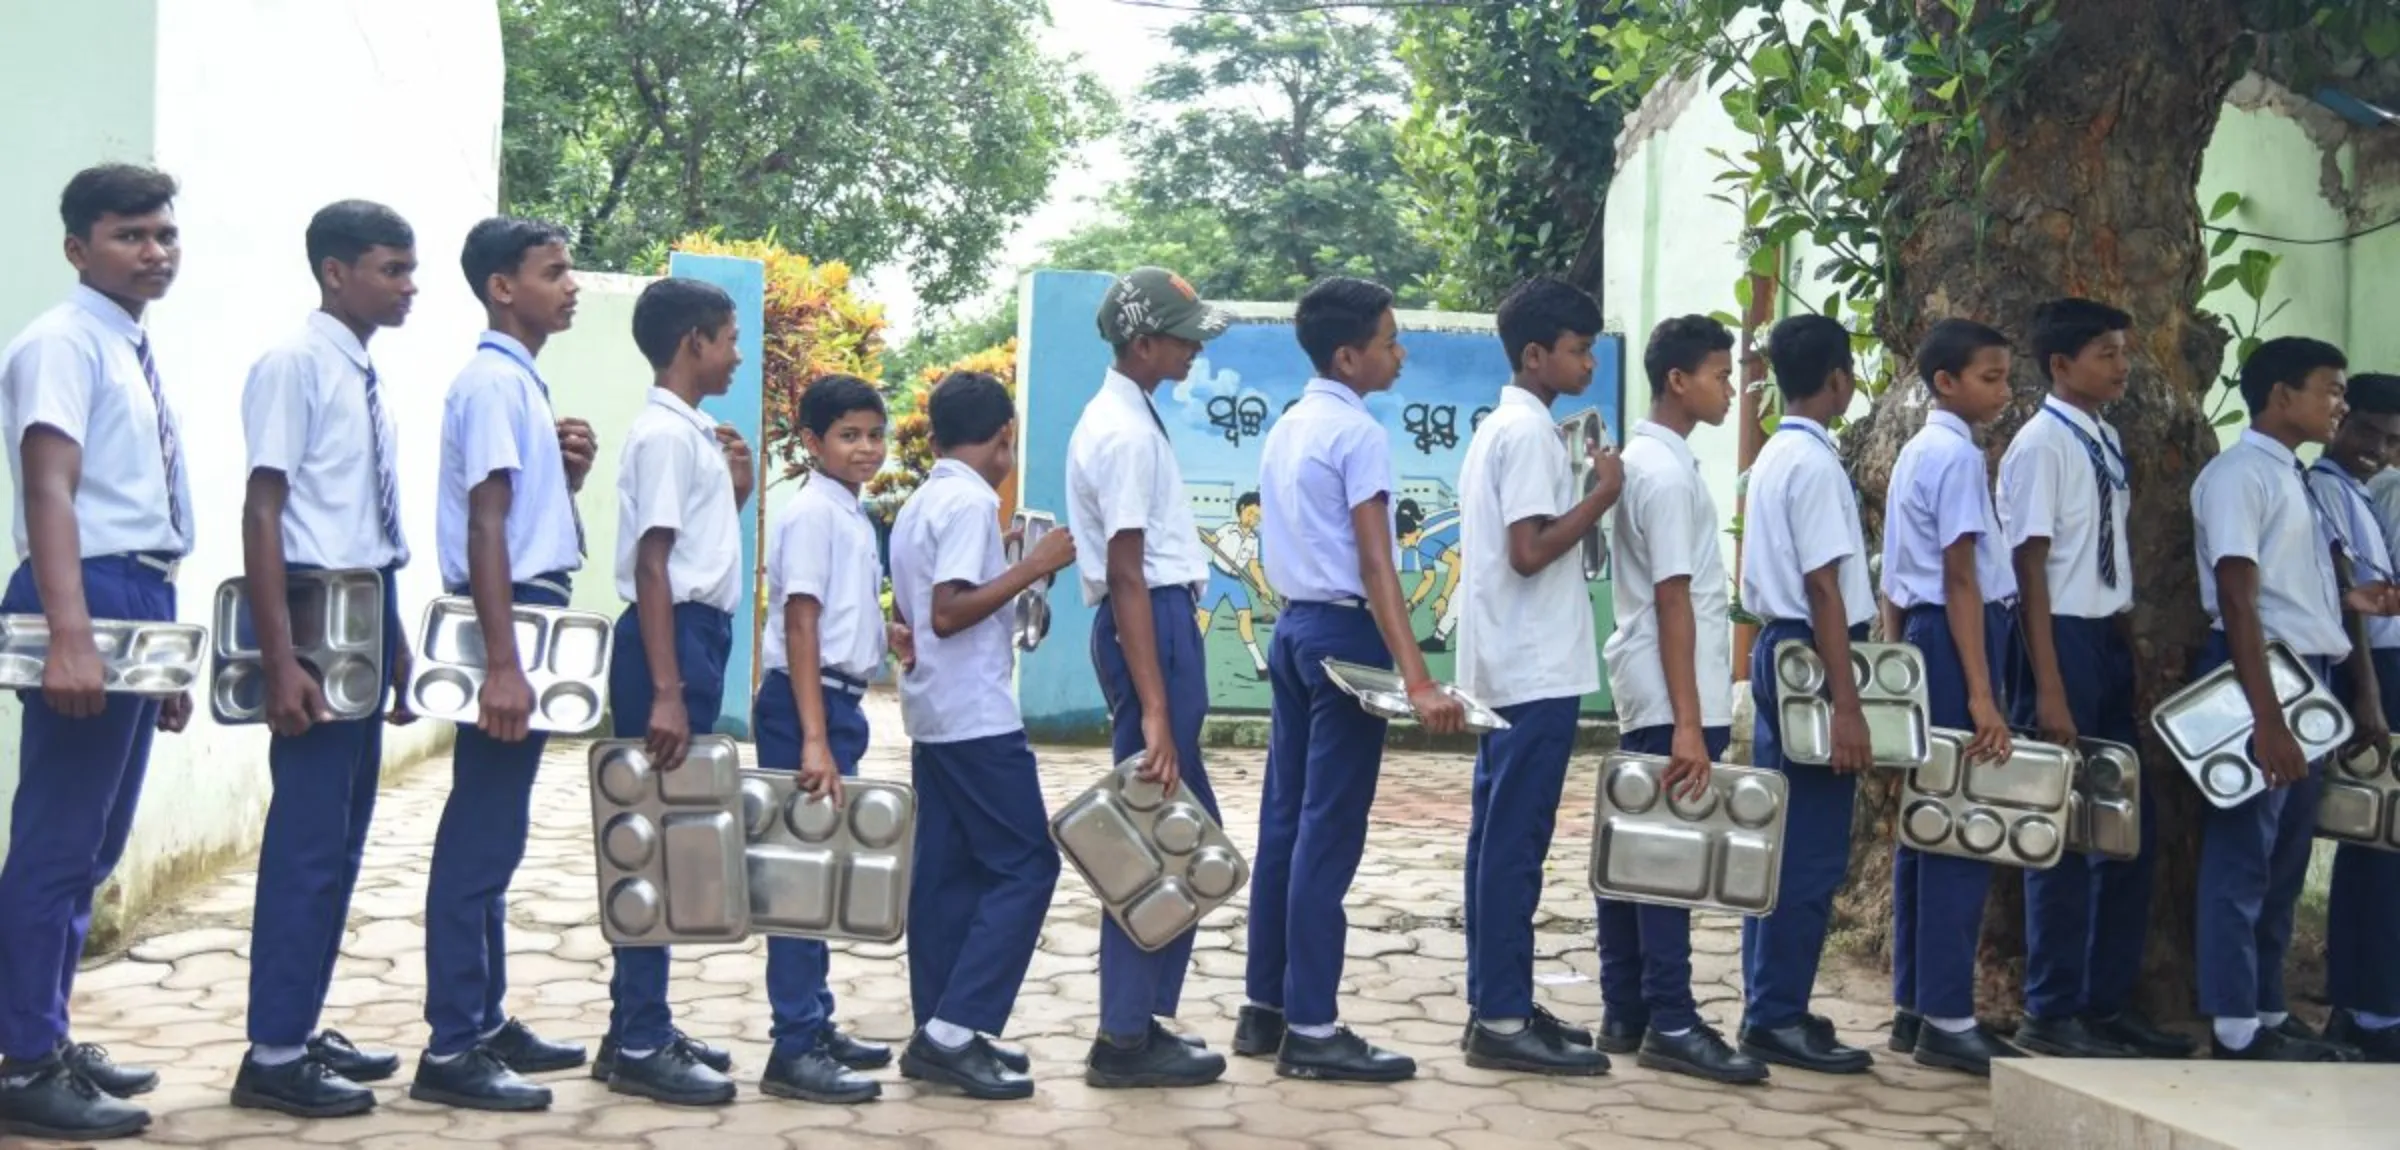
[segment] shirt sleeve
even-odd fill
[[[657,528],[680,529],[694,484],[700,479],[699,459],[689,436],[679,435],[650,435],[630,443],[625,460],[626,476],[625,488],[631,500],[636,538]]]
[[[2003,457],[1995,499],[2005,542],[2012,551],[2032,538],[2055,538],[2057,504],[2064,489],[2061,480],[2063,456],[2051,443],[2024,442],[2021,438],[2018,446]]]
[[[1093,486],[1104,539],[1097,541],[1105,554],[1106,540],[1128,531],[1146,531],[1151,527],[1150,516],[1154,488],[1161,482],[1151,442],[1134,436],[1121,434],[1095,451],[1093,472],[1083,478]]]
[[[25,433],[37,426],[49,427],[80,445],[84,444],[95,389],[105,371],[91,349],[62,332],[53,331],[19,345],[0,379],[10,412],[9,431],[12,444],[21,444]]]
[[[2228,558],[2249,560],[2255,563],[2261,559],[2262,537],[2269,513],[2264,485],[2247,475],[2224,474],[2195,486],[2192,498],[2194,515],[2200,526],[2198,537],[2201,564],[2212,571],[2218,562]]]
[[[1388,438],[1378,424],[1371,427],[1355,428],[1345,434],[1346,444],[1340,455],[1340,477],[1346,509],[1353,510],[1379,496],[1387,496],[1392,493],[1394,473]]]
[[[1715,541],[1695,539],[1695,524],[1697,517],[1698,478],[1695,474],[1690,482],[1670,482],[1654,485],[1635,507],[1634,520],[1638,536],[1646,545],[1646,556],[1653,584],[1696,575],[1700,564],[1696,548],[1704,543],[1713,547]]]
[[[1827,460],[1823,466],[1801,466],[1791,471],[1784,495],[1789,534],[1801,574],[1812,573],[1836,562],[1856,557],[1851,542],[1851,531],[1841,517],[1857,515],[1855,497],[1840,467]]]
[[[252,368],[245,385],[242,408],[250,471],[269,470],[289,475],[298,469],[312,440],[319,405],[312,364],[308,355],[282,349],[261,358]]]
[[[816,600],[822,609],[828,605],[828,592],[832,577],[831,541],[835,536],[835,524],[815,500],[802,496],[795,502],[791,517],[778,537],[775,557],[776,573],[786,599],[805,596]],[[821,477],[812,477],[809,482],[831,482]]]
[[[496,381],[487,378],[461,390],[456,421],[452,424],[459,436],[459,459],[467,486],[471,488],[497,472],[521,472],[525,462],[519,449],[516,431],[525,414],[512,395],[514,388],[498,386]]]
[[[1945,453],[1933,474],[1929,476],[1931,507],[1937,549],[1944,550],[1963,538],[1982,535],[1988,528],[1987,510],[1990,500],[1982,454],[1969,448]]]
[[[949,508],[939,521],[931,524],[932,582],[935,586],[953,583],[981,584],[986,576],[988,557],[999,542],[999,528],[996,512],[973,502],[958,502]]]
[[[1560,497],[1571,481],[1571,464],[1563,447],[1556,447],[1555,436],[1544,429],[1541,439],[1515,434],[1511,434],[1494,443],[1490,464],[1496,481],[1502,524],[1510,526],[1529,519],[1558,517],[1568,510],[1567,501]]]
[[[2388,546],[2400,540],[2400,483],[2388,479],[2381,482],[2371,483],[2368,489],[2375,516]],[[2391,546],[2392,551],[2400,554],[2400,546]],[[2394,473],[2396,478],[2400,478],[2400,473]]]

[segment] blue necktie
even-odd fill
[[[395,464],[386,449],[386,416],[380,397],[377,373],[371,364],[365,368],[365,399],[371,425],[372,455],[376,467],[379,516],[386,542],[395,550],[397,562],[405,563],[406,555],[398,503],[398,488]]]
[[[2113,509],[2115,493],[2126,488],[2127,478],[2109,467],[2100,442],[2056,408],[2045,405],[2043,410],[2055,417],[2070,430],[2085,449],[2093,467],[2098,494],[2098,532],[2099,572],[2103,586],[2113,590],[2118,586],[2119,578],[2116,566]],[[2123,460],[2122,452],[2118,452],[2119,461]]]
[[[146,335],[137,344],[137,355],[153,401],[167,496],[170,527],[188,552],[190,536],[186,529],[178,489],[180,462],[178,441],[164,400],[162,386]]]

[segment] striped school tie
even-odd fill
[[[406,563],[407,549],[403,540],[395,462],[387,449],[389,431],[386,414],[380,399],[379,378],[371,363],[365,370],[365,399],[371,425],[372,455],[376,467],[378,508],[385,540],[395,550],[397,562]]]
[[[170,526],[187,552],[190,539],[178,491],[181,465],[178,440],[163,395],[163,390],[146,334],[137,344],[137,355],[153,402],[167,495]]]

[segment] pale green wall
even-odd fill
[[[572,606],[614,617],[624,608],[613,581],[618,532],[616,490],[618,467],[628,426],[646,403],[653,373],[632,340],[631,326],[634,303],[648,278],[580,272],[576,326],[552,339],[539,356],[542,375],[551,388],[558,416],[582,418],[592,425],[601,447],[578,499],[588,552],[584,568],[576,574]]]

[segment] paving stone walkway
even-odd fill
[[[925,1092],[885,1070],[882,1102],[841,1109],[773,1100],[753,1089],[769,1050],[762,944],[677,948],[672,991],[681,1027],[733,1050],[744,1092],[732,1107],[683,1111],[611,1094],[580,1072],[550,1076],[557,1103],[549,1113],[493,1116],[414,1103],[391,1082],[368,1117],[313,1123],[229,1107],[226,1097],[242,1052],[253,872],[231,873],[142,928],[129,952],[92,965],[76,984],[76,1036],[164,1072],[161,1089],[142,1099],[156,1117],[144,1145],[254,1150],[312,1144],[382,1148],[475,1145],[527,1150],[622,1147],[746,1150],[790,1146],[991,1148],[1084,1146],[1320,1148],[1763,1147],[1987,1146],[1991,1117],[1983,1082],[1916,1067],[1879,1050],[1872,1074],[1839,1078],[1778,1069],[1766,1087],[1724,1088],[1642,1070],[1623,1057],[1605,1079],[1554,1080],[1469,1069],[1454,1045],[1465,1018],[1460,892],[1471,761],[1463,756],[1395,753],[1387,758],[1365,862],[1350,897],[1343,1017],[1363,1035],[1417,1056],[1421,1076],[1396,1086],[1360,1087],[1280,1081],[1267,1064],[1237,1059],[1222,1084],[1192,1091],[1100,1092],[1082,1085],[1079,1066],[1095,1025],[1098,904],[1070,867],[1063,878],[1008,1037],[1031,1049],[1039,1091],[1030,1102],[981,1103]],[[583,744],[553,746],[534,802],[534,834],[513,892],[509,1006],[545,1035],[597,1045],[607,1019],[608,949],[597,928]],[[385,792],[325,1022],[362,1044],[403,1051],[408,1076],[424,1037],[421,912],[431,842],[447,787],[448,763],[434,762]],[[1564,1017],[1595,1023],[1600,1012],[1585,867],[1594,771],[1578,770],[1569,786],[1537,932],[1539,995]],[[1244,905],[1238,900],[1203,923],[1181,1021],[1226,1050],[1243,994]],[[910,1027],[902,948],[837,944],[832,973],[843,1022],[865,1036],[899,1043]],[[1710,915],[1695,919],[1695,976],[1704,1014],[1723,1029],[1738,1022],[1738,918]],[[1861,970],[1829,970],[1817,1003],[1852,1043],[1876,1044],[1889,1010],[1882,976]],[[1257,751],[1215,751],[1209,761],[1234,839],[1251,848],[1263,758]],[[1054,748],[1041,756],[1053,810],[1106,769],[1105,752]],[[895,701],[879,695],[869,709],[878,734],[865,774],[907,778]]]

